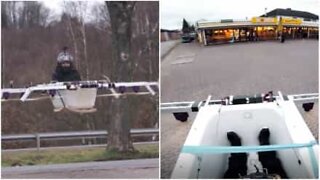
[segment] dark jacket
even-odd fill
[[[76,69],[74,67],[72,63],[71,66],[67,68],[66,67],[62,67],[60,63],[59,62],[55,70],[55,71],[52,76],[52,80],[55,81],[61,82],[70,81],[79,81],[81,80],[80,75]]]

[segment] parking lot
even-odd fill
[[[229,95],[238,95],[262,93],[272,90],[275,92],[280,91],[285,94],[313,93],[318,92],[318,40],[295,40],[282,43],[275,41],[247,43],[229,44],[205,47],[195,43],[180,44],[162,61],[161,68],[161,102],[205,100],[209,94],[216,100]],[[169,178],[176,161],[182,145],[192,124],[192,120],[182,123],[177,121],[169,114],[161,113],[161,178]],[[316,104],[315,108],[310,112],[306,113],[299,109],[316,138],[318,138],[318,105]]]

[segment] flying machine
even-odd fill
[[[297,104],[301,103],[306,113],[312,109],[314,104],[318,99],[318,93],[289,95],[283,95],[280,91],[275,96],[271,90],[270,92],[263,94],[258,94],[247,96],[228,96],[218,100],[213,100],[210,96],[204,101],[173,102],[160,104],[162,113],[173,113],[175,119],[184,122],[188,120],[191,113],[196,115],[177,160],[170,178],[181,178],[186,179],[190,178],[211,179],[222,178],[228,167],[228,158],[231,153],[247,153],[247,176],[238,178],[275,178],[268,173],[268,169],[263,168],[256,152],[265,152],[276,151],[279,158],[289,178],[306,178],[319,179],[318,164],[319,147],[317,142],[299,111]],[[270,131],[270,145],[260,145],[257,138],[260,130],[267,127]],[[242,139],[242,146],[231,146],[227,138],[227,132],[236,132]]]
[[[65,109],[67,109],[74,112],[85,113],[95,112],[97,110],[94,108],[96,97],[108,97],[112,96],[117,98],[124,95],[146,95],[148,94],[155,95],[158,90],[158,82],[112,82],[104,80],[94,80],[92,81],[81,81],[59,82],[53,82],[31,86],[23,88],[13,88],[13,87],[1,89],[2,102],[11,101],[19,101],[23,102],[40,100],[45,99],[50,99],[53,105],[55,113]]]

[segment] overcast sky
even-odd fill
[[[45,0],[43,1],[42,1],[46,7],[50,8],[54,13],[56,15],[57,15],[61,14],[63,10],[64,2],[63,0]],[[104,4],[104,1],[102,0],[91,0],[93,1],[88,1],[88,13],[90,13],[89,9],[94,5],[97,4]]]
[[[56,13],[60,13],[62,12],[62,8],[61,8],[63,4],[63,1],[57,0],[55,1],[43,1],[45,5],[46,6],[48,7]]]
[[[266,7],[268,12],[276,8],[290,8],[296,10],[307,11],[319,15],[319,0],[160,0],[161,10],[161,29],[181,29],[182,25],[182,19],[185,18],[188,22],[193,23],[201,19],[210,20],[233,19],[242,19],[251,18],[255,16],[259,16],[265,13],[265,9]]]

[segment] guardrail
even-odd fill
[[[108,133],[106,130],[97,130],[95,131],[80,131],[62,132],[44,133],[26,134],[6,135],[2,135],[1,140],[2,138],[2,142],[15,141],[22,141],[35,140],[37,144],[37,149],[40,150],[41,146],[41,140],[61,140],[72,139],[93,138],[103,138],[107,137]],[[151,135],[155,136],[159,134],[159,129],[147,128],[143,128],[145,129],[131,129],[130,133],[132,137],[143,136],[151,136]]]

